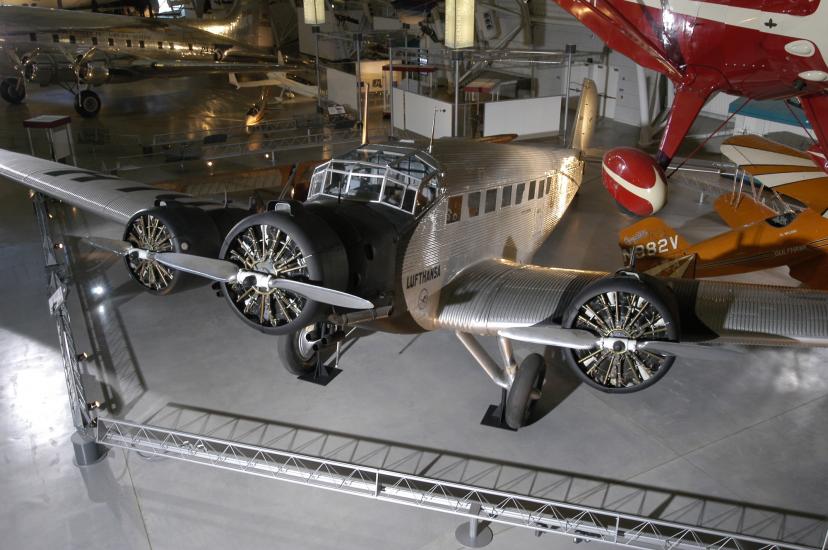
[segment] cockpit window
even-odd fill
[[[312,177],[309,199],[322,195],[358,201],[379,203],[417,215],[435,201],[438,194],[438,183],[436,163],[429,155],[416,149],[386,145],[366,145],[349,152],[341,158],[332,160],[316,168]]]

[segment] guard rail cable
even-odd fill
[[[88,403],[82,380],[81,362],[76,350],[66,300],[66,267],[58,261],[54,251],[62,247],[51,238],[46,200],[36,193],[33,197],[49,279],[50,309],[56,320],[73,422],[86,445],[81,451],[75,442],[76,459],[81,466],[93,462],[100,456],[89,450],[89,443],[171,458],[187,462],[369,498],[384,502],[395,503],[469,518],[469,535],[465,540],[473,543],[479,520],[529,529],[537,534],[550,533],[572,537],[577,541],[591,541],[647,550],[828,550],[828,528],[821,537],[822,545],[794,542],[734,532],[571,503],[374,467],[176,430],[98,416],[95,405]],[[779,532],[780,537],[793,535],[783,532],[791,526],[783,525]]]

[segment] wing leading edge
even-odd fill
[[[142,183],[122,179],[115,176],[91,171],[22,154],[0,149],[0,176],[81,209],[121,223],[126,223],[139,211],[156,206],[161,202],[174,201],[197,206],[205,202],[196,202],[187,194],[161,190]]]

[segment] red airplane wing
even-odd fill
[[[611,48],[622,52],[640,65],[665,74],[674,81],[682,81],[683,73],[664,53],[652,40],[633,25],[608,0],[555,0],[561,7],[565,9],[596,34]]]

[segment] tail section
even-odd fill
[[[623,251],[626,264],[631,266],[634,255],[636,270],[641,271],[649,271],[653,267],[688,255],[689,243],[671,227],[658,217],[648,217],[622,230],[619,235],[619,245]]]
[[[573,131],[571,147],[576,150],[582,151],[588,148],[591,140],[598,117],[598,110],[599,100],[596,84],[590,79],[584,79],[582,90],[576,114]]]

